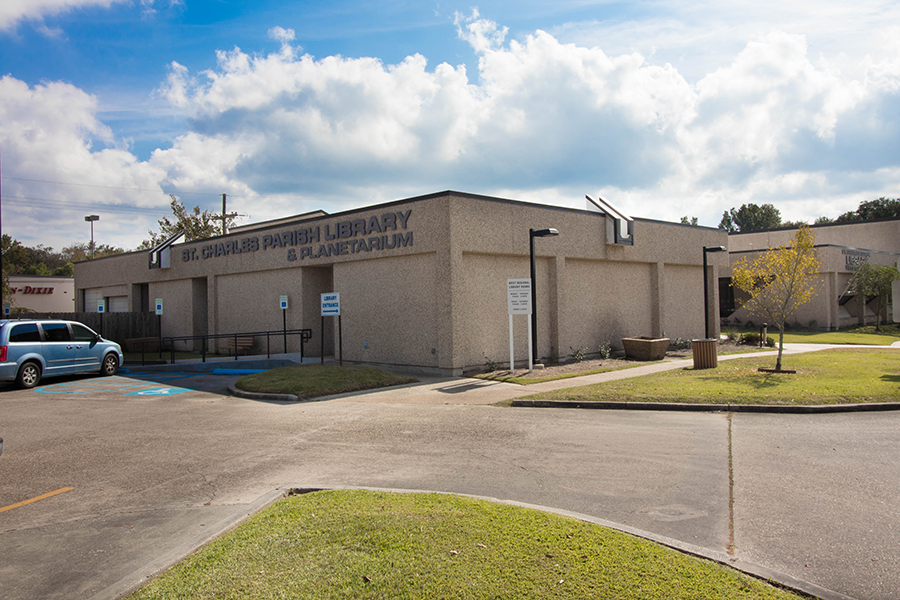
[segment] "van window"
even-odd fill
[[[41,340],[39,331],[37,325],[33,323],[21,323],[12,326],[9,338],[9,343],[18,342],[40,342]]]
[[[85,341],[89,342],[93,341],[95,336],[94,332],[86,327],[76,323],[72,323],[71,325],[74,336],[74,341]]]
[[[41,326],[44,332],[46,342],[66,342],[71,341],[69,330],[67,324],[63,323],[42,323]]]

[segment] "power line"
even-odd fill
[[[154,215],[169,215],[168,209],[161,208],[157,209],[105,204],[88,203],[16,196],[7,196],[2,197],[4,204],[37,208],[50,208],[58,210],[94,210],[108,212]]]
[[[167,195],[172,194],[177,196],[192,195],[200,195],[221,197],[221,192],[199,192],[177,191],[170,191],[155,189],[122,187],[120,186],[108,186],[93,184],[63,182],[37,179],[0,176],[2,180],[53,184],[58,185],[82,187],[152,193],[157,194],[162,193]],[[250,198],[254,200],[266,200],[274,196],[251,196],[244,194],[227,193],[230,198]],[[276,196],[280,200],[304,200],[300,197],[283,196]]]
[[[104,189],[109,189],[140,192],[161,193],[167,194],[176,192],[167,192],[159,189],[136,188],[116,186],[109,186],[93,184],[75,183],[25,178],[7,177],[0,177],[0,179],[15,181],[23,181],[37,183],[42,183],[82,187],[88,187]],[[209,192],[177,192],[178,194],[205,195],[218,196],[221,194]]]

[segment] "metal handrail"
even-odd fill
[[[209,340],[226,339],[234,339],[235,360],[238,360],[237,345],[238,338],[249,337],[266,336],[267,358],[271,358],[270,339],[273,334],[283,336],[285,351],[287,351],[287,336],[301,335],[299,358],[303,359],[305,343],[312,339],[312,329],[298,329],[284,330],[277,330],[221,334],[210,334],[195,336],[172,336],[162,337],[158,339],[133,342],[141,348],[141,364],[145,365],[145,357],[144,344],[159,344],[159,358],[162,359],[163,347],[168,345],[171,355],[171,362],[175,365],[175,342],[202,340],[201,349],[202,362],[206,363],[206,357]]]

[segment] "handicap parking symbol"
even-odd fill
[[[182,388],[151,388],[142,390],[134,392],[133,391],[124,395],[160,396],[165,396],[177,394],[188,390]]]

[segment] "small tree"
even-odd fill
[[[782,371],[783,339],[785,325],[796,310],[815,296],[815,277],[819,270],[819,263],[815,255],[814,235],[808,227],[801,227],[791,239],[788,245],[768,250],[763,254],[752,260],[748,257],[737,262],[732,269],[732,285],[748,293],[750,297],[744,305],[750,312],[767,319],[779,329],[779,346],[775,371]]]
[[[878,264],[864,263],[855,274],[851,281],[851,289],[862,298],[861,304],[862,310],[862,324],[865,324],[865,297],[870,296],[876,296],[878,300],[876,315],[876,331],[880,331],[880,318],[884,307],[892,292],[892,282],[896,279],[900,279],[900,272],[895,266]]]
[[[177,233],[181,232],[185,233],[185,241],[192,241],[212,237],[222,233],[222,215],[208,210],[201,211],[199,206],[195,206],[192,210],[188,210],[180,200],[174,195],[170,194],[171,201],[170,206],[175,220],[173,221],[166,217],[158,221],[160,230],[158,234],[149,230],[150,239],[142,242],[138,249],[150,249]],[[237,213],[229,213],[225,215],[227,228],[233,226]]]

